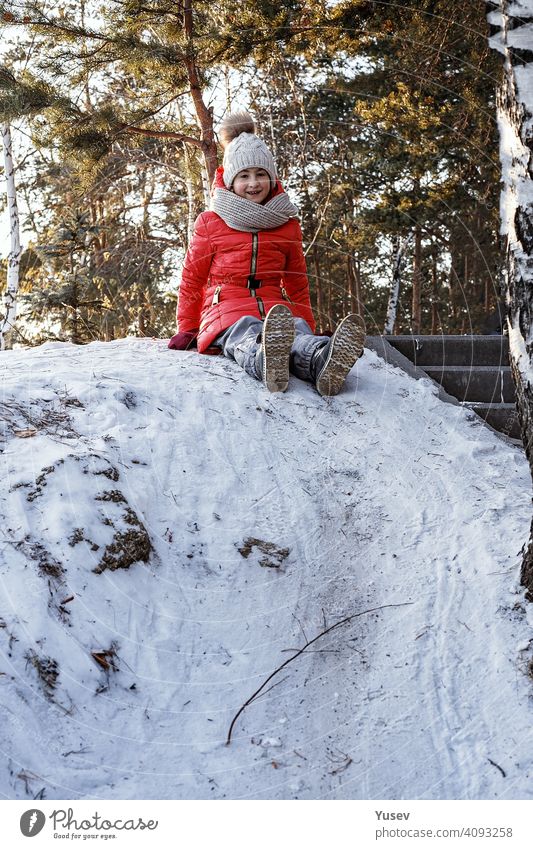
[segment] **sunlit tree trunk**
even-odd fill
[[[186,145],[184,145],[185,165],[186,172],[185,179],[185,183],[187,195],[187,243],[190,244],[193,237],[195,218],[196,218],[195,211],[196,202],[195,199],[194,184],[192,174],[189,154]]]
[[[324,300],[324,296],[320,274],[320,269],[318,253],[318,249],[315,243],[312,254],[315,284],[317,321],[317,333],[319,334],[325,328]]]
[[[12,142],[9,124],[2,124],[1,128],[4,157],[4,164],[7,187],[7,195],[10,229],[10,250],[7,263],[7,285],[3,297],[4,314],[1,319],[0,332],[0,346],[2,350],[11,348],[13,341],[13,329],[17,311],[17,297],[19,282],[20,259],[21,253],[19,220],[12,153]]]
[[[431,307],[431,334],[435,335],[437,331],[438,321],[438,267],[437,263],[438,261],[437,246],[434,240],[432,246],[432,284]]]
[[[198,125],[200,129],[201,148],[203,156],[203,166],[206,178],[204,185],[204,192],[207,196],[207,206],[209,206],[209,190],[214,180],[217,166],[217,147],[215,139],[213,123],[213,108],[207,106],[204,100],[201,77],[196,55],[197,47],[195,40],[193,0],[185,0],[183,10],[184,27],[187,41],[185,59],[185,64],[190,86],[190,92]]]
[[[347,261],[347,269],[349,285],[350,305],[349,307],[351,312],[356,313],[360,315],[364,315],[364,306],[362,296],[359,263],[357,257],[348,254]]]

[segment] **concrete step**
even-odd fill
[[[510,367],[478,366],[451,366],[447,365],[421,366],[426,373],[434,380],[441,384],[446,391],[461,401],[468,401],[490,403],[513,403],[515,399],[515,392]]]
[[[388,336],[384,337],[388,342],[416,365],[423,368],[427,365],[465,366],[474,365],[496,366],[509,364],[508,337],[499,335],[487,336],[464,335],[460,336],[423,336],[405,335],[403,336]]]
[[[521,432],[519,424],[518,415],[515,404],[493,404],[470,403],[465,404],[496,430],[506,435],[512,439],[521,440]]]
[[[401,368],[416,380],[428,377],[435,381],[440,399],[449,404],[463,404],[487,422],[490,426],[504,435],[517,445],[522,444],[518,415],[510,394],[512,383],[510,368],[508,364],[509,354],[507,336],[368,336],[365,345],[393,365]],[[446,357],[445,363],[438,359],[438,352]],[[423,362],[428,359],[437,359],[432,363]]]

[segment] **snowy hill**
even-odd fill
[[[520,549],[529,532],[532,487],[523,452],[505,443],[461,408],[441,403],[428,381],[415,381],[368,350],[337,398],[321,399],[311,386],[292,378],[287,394],[272,395],[225,359],[168,351],[163,341],[129,339],[80,347],[57,343],[2,355],[2,532],[0,636],[1,793],[8,798],[369,798],[532,798],[533,756],[530,662],[531,618],[518,583]],[[257,689],[285,663],[235,721],[229,746],[226,741],[232,719]]]

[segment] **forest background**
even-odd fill
[[[225,111],[248,107],[275,157],[282,183],[300,209],[312,298],[319,329],[328,331],[347,310],[363,311],[370,334],[383,332],[386,324],[397,333],[487,333],[499,301],[503,258],[498,239],[500,179],[495,99],[502,66],[489,46],[485,3],[481,0],[349,1],[218,2],[155,0],[78,1],[59,3],[0,3],[2,50],[0,58],[0,119],[12,128],[16,183],[27,242],[21,260],[18,328],[14,342],[37,344],[49,338],[82,342],[133,335],[166,337],[173,333],[179,271],[196,216],[206,207],[217,158],[216,129]],[[387,309],[393,282],[400,287],[393,323]],[[7,245],[1,250],[0,287],[6,282]]]

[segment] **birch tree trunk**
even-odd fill
[[[414,250],[413,273],[412,306],[412,317],[411,326],[413,334],[419,334],[421,329],[421,300],[422,278],[422,237],[420,224],[416,224],[414,235]]]
[[[497,115],[500,133],[500,158],[502,166],[501,232],[505,239],[506,261],[506,296],[510,354],[510,362],[516,389],[518,413],[527,457],[533,476],[533,155],[533,140],[531,134],[533,117],[533,0],[487,2],[487,15],[491,30],[490,45],[503,55],[503,78],[497,95]],[[533,601],[533,523],[529,541],[522,564],[521,580],[527,591],[528,600]]]
[[[19,221],[14,174],[11,133],[9,124],[2,124],[1,128],[4,157],[5,173],[7,185],[7,195],[10,226],[10,252],[8,256],[7,275],[7,285],[3,297],[4,314],[0,328],[0,350],[11,349],[14,323],[16,318],[17,306],[17,295],[19,283],[19,274],[21,250]]]
[[[393,251],[394,260],[393,263],[393,270],[385,323],[383,331],[384,335],[392,335],[396,321],[397,311],[401,281],[401,265],[406,250],[412,238],[412,233],[409,236],[402,240],[397,236]]]

